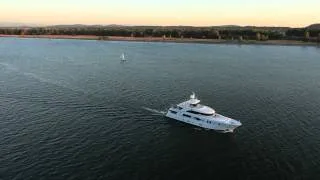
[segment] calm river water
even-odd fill
[[[320,179],[320,48],[314,47],[247,45],[223,45],[95,41],[3,38],[0,41],[0,179],[106,179],[110,180],[123,179],[297,179]],[[213,107],[219,113],[241,121],[243,125],[232,134],[223,134],[198,128],[166,118],[162,114],[167,108],[188,98],[193,90],[203,103]],[[126,53],[127,63],[120,63],[120,54]]]

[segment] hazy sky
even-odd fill
[[[212,0],[118,0],[22,0],[0,0],[0,22],[19,22],[41,24],[116,24],[139,25],[193,25],[198,26],[234,24],[241,25],[252,25],[283,26],[302,27],[314,23],[320,23],[320,0],[220,0],[218,1]]]

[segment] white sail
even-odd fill
[[[125,57],[124,53],[122,53],[122,55],[120,57],[121,60],[124,61],[126,60]]]

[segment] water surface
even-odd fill
[[[1,38],[0,46],[0,179],[183,179],[319,179],[320,163],[320,72],[320,49],[315,47],[247,45],[221,45],[93,41]],[[196,92],[202,103],[214,107],[217,112],[241,121],[243,125],[233,134],[222,134],[194,127],[164,117],[160,114],[169,107],[186,99],[192,91]],[[120,63],[120,56],[125,51],[127,63]]]

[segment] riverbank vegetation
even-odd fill
[[[0,28],[0,34],[5,35],[17,35],[21,36],[28,35],[67,35],[72,36],[79,35],[86,36],[90,35],[97,36],[101,39],[106,39],[111,36],[123,37],[150,38],[154,37],[159,38],[168,39],[172,38],[177,39],[207,39],[230,40],[246,41],[251,40],[261,41],[276,40],[288,40],[312,42],[316,42],[320,43],[320,24],[316,25],[313,25],[303,28],[275,27],[260,27],[248,26],[244,27],[238,26],[222,26],[202,27],[180,26],[128,26],[110,25],[106,26],[94,25],[90,26],[84,25],[62,25],[42,27],[4,27]]]

